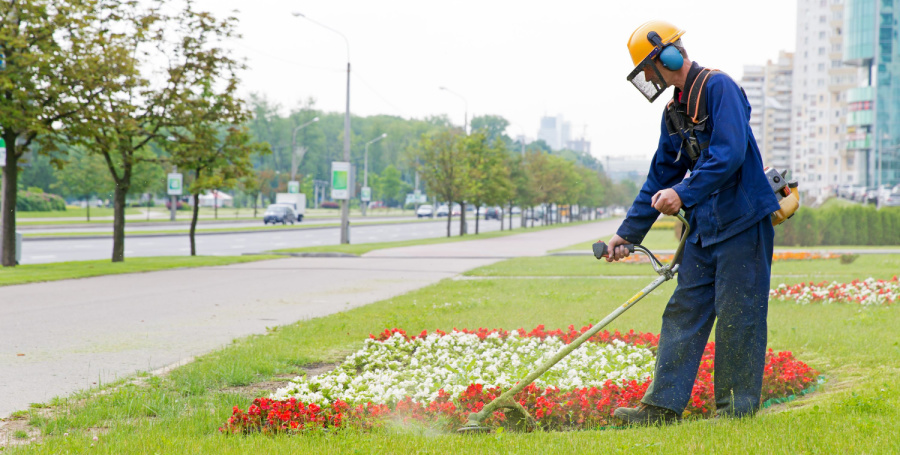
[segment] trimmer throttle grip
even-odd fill
[[[608,257],[608,248],[606,243],[602,241],[598,241],[592,245],[594,255],[596,259],[600,259]],[[635,253],[634,244],[624,244],[624,245],[630,253]]]

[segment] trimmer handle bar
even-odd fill
[[[596,259],[601,259],[609,256],[608,247],[606,243],[602,241],[598,241],[592,245],[594,255]],[[630,253],[634,253],[635,249],[634,244],[625,244],[620,246],[625,246]]]

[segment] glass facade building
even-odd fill
[[[860,151],[867,165],[860,168],[867,186],[873,187],[879,184],[894,185],[900,184],[900,37],[900,0],[847,0],[845,8],[844,62],[864,68],[868,73],[864,86],[850,90],[847,94],[848,108],[848,148]]]

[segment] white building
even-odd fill
[[[793,62],[792,54],[781,51],[776,62],[769,60],[765,66],[745,66],[741,84],[744,89],[751,107],[750,125],[766,166],[772,166],[780,170],[792,169],[790,150],[790,141],[791,131],[790,124]]]
[[[545,116],[541,118],[540,127],[538,131],[537,138],[547,143],[552,150],[559,150],[565,148],[570,140],[571,123],[564,120],[562,114],[555,117],[549,117]]]
[[[764,91],[765,83],[765,67],[756,65],[746,65],[740,83],[747,97],[751,107],[750,127],[766,163],[763,139],[763,115],[765,108],[765,95]]]
[[[795,178],[799,181],[801,194],[821,200],[826,196],[833,193],[837,185],[855,183],[857,179],[853,159],[845,154],[847,90],[857,85],[858,69],[843,65],[842,42],[844,0],[798,0],[796,48],[792,82],[791,115],[791,163]]]
[[[765,102],[762,125],[763,134],[762,139],[763,144],[761,148],[764,152],[763,156],[766,164],[781,170],[792,169],[790,149],[793,66],[793,54],[781,51],[776,61],[768,61],[765,67],[765,84],[764,88]]]

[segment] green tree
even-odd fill
[[[258,202],[261,196],[267,189],[271,189],[271,183],[275,176],[274,171],[266,169],[261,170],[255,170],[243,176],[240,180],[240,187],[246,194],[252,198],[252,204],[254,211],[253,217],[257,218],[258,208]]]
[[[0,50],[5,58],[6,67],[0,74],[0,137],[5,142],[6,159],[3,165],[2,198],[1,261],[4,267],[15,266],[15,212],[20,161],[34,144],[41,142],[39,153],[51,153],[57,150],[51,139],[52,132],[72,122],[85,107],[84,100],[94,99],[101,90],[94,82],[100,68],[95,63],[103,57],[89,53],[93,37],[84,33],[93,17],[95,6],[93,0],[9,0],[0,3]]]
[[[499,138],[489,143],[486,130],[477,130],[465,138],[466,156],[468,160],[469,176],[469,182],[464,198],[478,209],[483,205],[502,205],[508,201],[513,189],[510,179],[510,172],[505,160],[507,154],[504,142]],[[479,234],[479,218],[476,211],[475,233]]]
[[[234,37],[235,18],[217,19],[208,13],[195,10],[193,1],[185,0],[183,9],[168,14],[163,11],[172,10],[161,0],[138,2],[111,0],[96,0],[100,8],[110,13],[99,18],[95,27],[106,39],[91,52],[103,55],[110,64],[99,75],[107,89],[93,101],[90,114],[67,132],[87,149],[103,157],[115,184],[112,262],[124,261],[125,198],[132,189],[135,166],[138,162],[156,159],[146,153],[151,141],[161,141],[178,128],[191,125],[199,120],[210,121],[203,114],[190,111],[195,105],[198,91],[204,93],[199,98],[208,98],[205,93],[221,85],[225,91],[233,91],[238,80],[233,76],[240,67],[218,43]],[[106,31],[125,29],[128,33],[114,34]]]
[[[526,210],[534,206],[537,201],[537,192],[535,189],[534,179],[528,168],[527,157],[519,154],[508,155],[507,161],[510,172],[510,178],[513,188],[511,204],[518,204],[521,208],[521,226],[526,228]]]
[[[400,171],[392,165],[389,165],[377,178],[380,194],[389,206],[398,205],[402,208],[405,194],[404,187]]]
[[[506,119],[501,116],[493,115],[474,116],[470,123],[471,131],[481,131],[485,136],[488,143],[492,144],[499,140],[503,140],[506,142],[512,142],[509,138],[505,136],[505,132],[510,124]]]
[[[429,192],[436,195],[441,201],[445,201],[451,209],[454,202],[461,202],[469,184],[469,170],[464,143],[465,137],[458,130],[444,129],[431,134],[423,135],[413,152],[417,158],[419,174]],[[447,238],[451,235],[452,210],[448,213],[447,228]]]
[[[52,188],[59,191],[63,194],[73,196],[86,202],[86,220],[90,222],[90,202],[92,198],[102,194],[107,194],[113,190],[113,183],[106,168],[106,164],[99,156],[81,151],[74,151],[69,153],[69,160],[65,166],[65,171],[60,173],[57,181]]]
[[[211,190],[215,191],[236,187],[240,179],[249,175],[252,171],[251,155],[255,153],[263,153],[268,144],[253,143],[246,127],[237,125],[244,115],[240,103],[235,101],[235,106],[222,109],[235,109],[232,113],[234,123],[223,131],[215,124],[227,114],[215,111],[216,107],[206,107],[210,119],[173,132],[174,138],[172,161],[180,168],[193,173],[193,180],[188,189],[193,198],[193,209],[189,234],[191,255],[196,256],[195,234],[198,217],[200,193]]]

